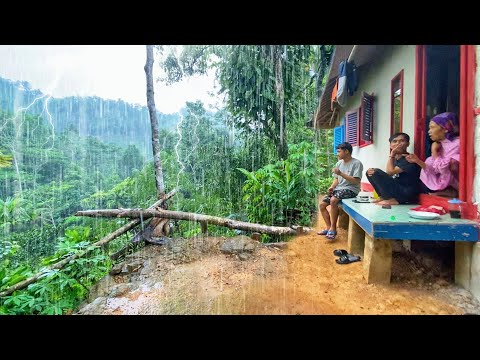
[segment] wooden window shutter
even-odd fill
[[[360,111],[360,146],[365,146],[373,143],[373,132],[374,110],[374,96],[368,94],[364,92],[362,95],[362,99]]]
[[[336,156],[336,149],[337,145],[345,141],[345,121],[344,117],[341,121],[341,125],[337,127],[334,128],[333,137],[333,152]]]
[[[358,110],[346,112],[346,141],[350,143],[353,146],[358,146],[359,144],[359,138],[358,134],[359,128],[359,109],[356,109]]]

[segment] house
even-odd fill
[[[334,146],[345,139],[353,145],[353,156],[363,162],[365,168],[376,167],[384,169],[389,153],[389,136],[399,130],[411,136],[409,152],[415,152],[423,161],[430,154],[430,140],[427,133],[430,119],[435,114],[447,111],[459,114],[461,152],[460,156],[459,191],[458,197],[466,203],[464,216],[478,227],[478,209],[477,204],[480,199],[480,163],[480,124],[476,124],[476,120],[480,120],[480,72],[476,72],[476,59],[480,57],[480,46],[474,45],[337,45],[332,57],[328,76],[314,120],[314,126],[318,129],[334,129]],[[456,238],[451,250],[455,252],[455,282],[467,289],[480,301],[480,244],[477,239],[473,241],[460,241]],[[342,107],[332,100],[332,93],[338,77],[338,68],[343,60],[357,65],[358,89],[348,97]],[[430,195],[421,195],[420,204],[436,204],[446,207],[448,199]],[[362,189],[368,191],[373,190],[364,173],[362,180]]]

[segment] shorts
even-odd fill
[[[330,204],[330,200],[332,196],[336,197],[338,199],[355,198],[357,195],[358,194],[353,191],[348,189],[342,189],[338,190],[333,190],[333,192],[331,196],[330,195],[326,195],[322,200],[322,202],[324,202]]]

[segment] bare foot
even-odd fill
[[[456,190],[452,187],[447,187],[446,189],[434,192],[429,193],[429,195],[434,195],[443,197],[452,198],[458,197],[458,191]]]

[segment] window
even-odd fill
[[[403,69],[391,80],[391,134],[402,131],[403,105]]]
[[[363,92],[362,97],[360,111],[360,136],[359,143],[360,147],[366,146],[373,143],[373,132],[374,110],[374,96]]]
[[[374,96],[367,93],[363,92],[361,100],[361,106],[353,111],[347,111],[345,115],[345,141],[349,142],[353,146],[359,146],[361,147],[369,145],[373,143],[373,133],[374,111]]]
[[[336,155],[337,153],[336,149],[337,145],[345,141],[345,118],[343,118],[340,123],[340,126],[334,128],[333,137],[333,154]]]

